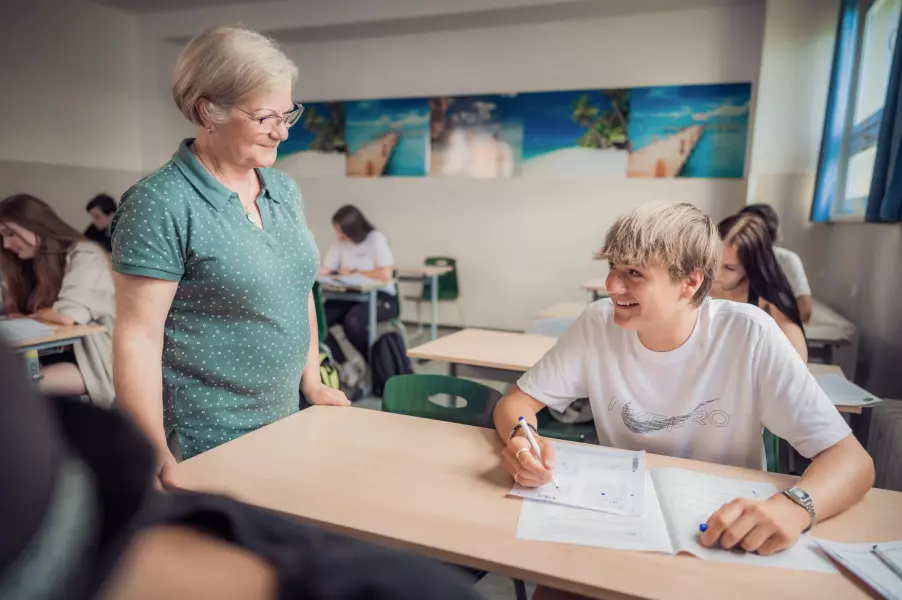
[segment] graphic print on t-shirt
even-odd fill
[[[621,409],[621,417],[625,426],[634,434],[647,434],[662,431],[670,432],[675,428],[689,426],[693,424],[701,426],[711,425],[718,428],[726,426],[730,420],[730,415],[724,411],[717,409],[709,411],[702,408],[721,399],[715,398],[698,404],[690,413],[673,416],[660,415],[655,413],[635,410],[632,406],[632,400],[623,405]],[[607,409],[610,411],[614,410],[618,403],[616,398],[612,398]]]

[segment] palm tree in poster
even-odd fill
[[[344,106],[337,102],[323,106],[329,113],[324,115],[319,113],[316,106],[311,106],[305,111],[304,122],[304,127],[314,135],[314,139],[309,144],[309,149],[322,152],[337,152],[341,153],[347,151],[344,124]]]

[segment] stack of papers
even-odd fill
[[[880,403],[880,399],[866,391],[844,377],[835,373],[828,373],[826,374],[819,374],[814,376],[821,388],[836,406],[868,406]]]
[[[553,442],[558,463],[554,471],[562,489],[556,492],[553,486],[545,486],[526,492],[517,487],[510,493],[534,500],[523,501],[517,532],[517,538],[625,550],[657,552],[671,554],[685,552],[705,559],[831,573],[837,572],[830,560],[819,550],[816,543],[806,534],[791,548],[775,555],[763,556],[738,550],[729,551],[701,546],[698,527],[723,505],[738,497],[765,500],[779,492],[772,484],[724,478],[688,470],[668,468],[646,471],[644,453],[619,451],[606,448],[585,448]],[[597,500],[602,491],[612,491],[616,501],[607,503]],[[570,475],[576,473],[588,481],[579,485]],[[638,510],[635,504],[641,498]]]
[[[9,343],[15,343],[51,335],[54,333],[54,329],[42,323],[31,319],[21,318],[14,319],[0,320],[0,336]]]
[[[873,551],[875,544],[871,543],[852,544],[835,542],[817,539],[819,546],[831,557],[884,597],[893,600],[902,600],[902,578],[878,557]],[[902,568],[902,541],[876,544],[885,556]]]
[[[320,276],[316,279],[323,285],[335,287],[352,287],[357,288],[369,285],[383,283],[376,280],[360,274],[351,274],[340,276]]]

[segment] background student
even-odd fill
[[[3,284],[1,290],[5,312],[11,315],[25,315],[52,325],[99,324],[107,327],[106,331],[81,338],[65,351],[43,357],[40,387],[45,394],[59,396],[79,396],[87,394],[92,402],[100,406],[109,407],[115,398],[112,379],[112,331],[115,320],[115,295],[107,256],[101,247],[87,240],[76,230],[67,224],[44,202],[25,193],[5,198],[0,204],[0,235],[4,241],[0,260]]]
[[[117,206],[115,201],[111,196],[104,194],[99,194],[87,203],[86,209],[92,220],[92,224],[88,226],[84,233],[85,237],[101,245],[108,253],[112,253],[111,230],[111,226],[117,210]]]
[[[372,225],[355,205],[345,205],[338,209],[332,219],[337,238],[323,258],[320,273],[342,275],[359,274],[376,280],[385,281],[392,280],[394,260],[387,237]],[[368,354],[368,304],[345,300],[329,300],[324,304],[329,327],[340,323],[348,340],[366,361]],[[397,291],[394,284],[387,284],[378,290],[377,322],[388,321],[398,313]],[[328,341],[334,357],[339,364],[345,362],[346,358],[334,339],[330,337]]]
[[[759,203],[746,206],[739,212],[756,215],[764,221],[768,229],[770,237],[774,244],[774,250],[777,260],[787,279],[796,299],[801,320],[803,324],[807,324],[811,318],[812,304],[811,290],[802,261],[798,254],[788,249],[777,246],[779,230],[779,219],[774,209],[768,204]]]
[[[738,302],[748,303],[759,307],[772,316],[803,360],[807,362],[808,355],[807,346],[797,305],[788,281],[778,263],[767,227],[762,220],[752,214],[737,214],[719,222],[718,229],[723,241],[723,257],[712,290],[712,296]]]

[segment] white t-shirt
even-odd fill
[[[354,271],[368,271],[378,268],[394,266],[394,259],[386,236],[378,230],[372,230],[359,245],[352,242],[336,242],[329,249],[322,261],[324,266],[332,271],[338,271],[342,267]],[[396,295],[395,285],[388,285],[378,290],[391,295]]]
[[[561,412],[576,398],[589,397],[601,445],[757,469],[764,467],[763,426],[787,441],[804,456],[810,458],[845,438],[851,431],[772,318],[756,306],[707,298],[699,309],[695,330],[681,347],[669,352],[654,352],[643,346],[634,330],[622,329],[614,323],[611,299],[602,299],[590,305],[543,358],[517,382],[523,392]]]
[[[779,265],[787,278],[793,293],[796,297],[807,295],[811,295],[811,291],[801,259],[795,252],[784,248],[775,246],[774,251]]]

